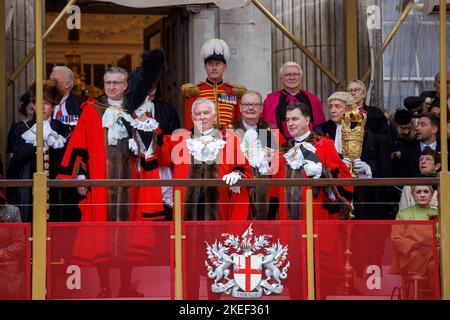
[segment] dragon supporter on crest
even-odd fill
[[[223,133],[214,126],[216,118],[214,102],[208,99],[200,98],[195,101],[192,106],[192,119],[195,125],[195,129],[188,131],[183,129],[171,135],[164,136],[162,147],[157,148],[158,161],[161,165],[168,166],[174,164],[174,178],[185,179],[215,179],[220,178],[230,187],[220,186],[211,186],[177,187],[181,192],[181,199],[184,204],[183,211],[185,220],[247,220],[249,213],[249,202],[248,191],[246,187],[233,186],[240,178],[252,178],[252,171],[245,157],[239,149],[240,139],[230,129]]]

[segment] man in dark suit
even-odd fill
[[[276,153],[285,142],[284,136],[279,133],[278,129],[273,129],[273,125],[260,118],[262,111],[262,97],[259,92],[249,90],[244,93],[241,99],[240,110],[242,117],[236,119],[233,125],[236,133],[243,138],[245,147],[243,148],[252,148],[255,153],[257,145],[258,151],[266,154],[264,160],[260,162],[252,159],[255,154],[251,152],[244,152],[252,168],[254,178],[268,178],[272,177],[271,171],[279,170],[277,162],[272,164],[268,155]],[[276,215],[274,206],[278,206],[279,200],[276,194],[281,191],[280,187],[266,186],[250,187],[250,205],[253,219],[260,220],[271,220],[280,219]],[[248,131],[253,129],[256,133]]]
[[[404,163],[407,169],[407,177],[414,177],[420,174],[419,165],[419,158],[421,153],[426,147],[436,151],[440,152],[440,139],[438,138],[440,121],[439,116],[434,113],[429,112],[421,114],[416,127],[416,140],[410,143],[405,145],[405,151],[404,149],[405,156],[403,157]]]
[[[59,87],[64,91],[64,95],[60,102],[54,106],[52,118],[60,121],[66,124],[71,126],[75,126],[81,113],[81,109],[80,107],[82,100],[71,92],[73,88],[74,84],[74,75],[70,68],[63,66],[55,66],[52,71],[49,78],[57,82]]]

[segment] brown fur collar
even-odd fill
[[[219,188],[217,187],[188,187],[185,194],[185,220],[197,220],[197,213],[198,205],[201,189],[204,189],[205,197],[204,195],[205,211],[205,220],[219,220],[219,215],[218,208]],[[204,163],[198,164],[194,163],[194,160],[192,156],[189,175],[189,179],[203,179],[218,178],[218,164],[215,163],[211,164]]]

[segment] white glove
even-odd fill
[[[234,171],[230,173],[223,176],[222,180],[228,185],[231,186],[235,184],[241,177],[239,173]]]
[[[349,158],[343,158],[342,160],[347,167],[350,167],[351,161]]]
[[[304,170],[308,177],[311,177],[315,179],[320,178],[320,177],[322,173],[322,164],[320,163],[316,163],[310,160],[305,160]]]
[[[59,135],[54,131],[52,130],[50,134],[48,135],[47,140],[47,145],[52,148],[54,149],[58,149],[63,148],[66,142],[66,140],[63,136]]]
[[[369,178],[372,177],[372,170],[371,170],[369,165],[360,159],[355,159],[357,160],[353,161],[353,170],[358,176],[362,175],[366,175],[368,179]]]
[[[258,170],[261,175],[265,175],[268,174],[269,169],[269,165],[267,161],[263,161],[259,167]]]
[[[129,149],[133,152],[133,154],[137,156],[138,154],[138,146],[135,140],[131,138],[131,139],[128,140],[129,145]]]
[[[355,173],[360,174],[364,174],[366,173],[366,169],[367,165],[365,162],[361,161],[361,159],[355,159],[353,165],[353,169]]]

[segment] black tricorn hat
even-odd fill
[[[405,125],[410,123],[412,119],[412,115],[411,114],[408,110],[404,109],[400,109],[396,111],[394,117],[396,123],[400,125]]]
[[[162,49],[157,49],[150,51],[145,51],[142,56],[142,64],[133,72],[128,81],[128,86],[124,94],[125,103],[127,111],[131,113],[142,105],[152,88],[156,88],[158,85],[160,80],[167,69],[167,66],[165,62],[165,56]]]

